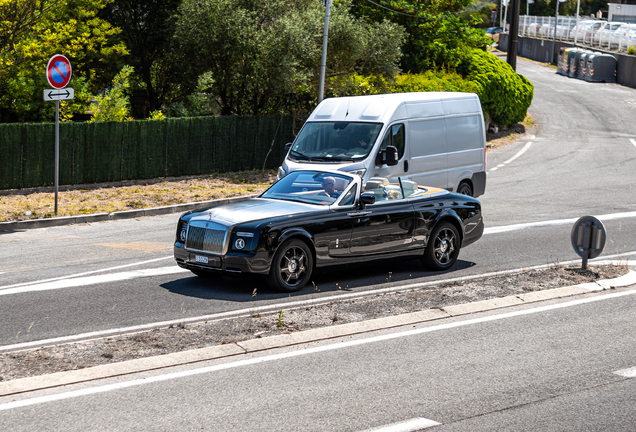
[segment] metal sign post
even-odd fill
[[[606,239],[606,231],[604,226],[601,221],[592,216],[584,216],[577,221],[573,227],[571,234],[571,242],[575,252],[582,257],[582,266],[583,270],[587,270],[588,259],[592,259],[598,257],[601,253],[604,247]]]
[[[65,88],[71,80],[72,74],[72,68],[69,60],[64,55],[56,54],[49,59],[46,68],[46,77],[48,82],[54,89],[44,90],[44,101],[55,101],[56,106],[55,111],[55,172],[54,176],[55,190],[55,196],[54,213],[56,217],[58,213],[59,166],[59,114],[60,100],[68,100],[74,98],[74,89],[70,88]]]

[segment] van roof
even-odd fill
[[[424,118],[458,114],[481,114],[481,107],[478,96],[473,93],[447,92],[413,92],[411,93],[399,93],[331,98],[323,100],[309,117],[307,121],[344,121],[389,122],[396,120],[411,118]]]

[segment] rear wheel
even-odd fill
[[[472,197],[473,196],[473,192],[472,188],[469,183],[462,182],[459,186],[457,190],[457,193],[470,196]]]
[[[294,292],[303,288],[308,282],[312,274],[313,262],[313,258],[310,250],[306,243],[297,239],[291,239],[284,242],[278,249],[274,257],[267,280],[269,286],[284,292]]]
[[[459,234],[455,226],[448,222],[440,222],[435,226],[429,239],[428,243],[421,261],[429,269],[438,271],[442,270],[446,270],[452,267],[457,260],[460,249],[460,241]]]

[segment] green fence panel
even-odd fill
[[[122,160],[121,180],[145,179],[161,177],[165,177],[165,152],[164,137],[165,121],[136,121],[123,123]]]
[[[285,155],[284,144],[293,140],[293,118],[286,116],[266,117],[222,117],[180,118],[157,121],[71,123],[60,123],[60,185],[94,183],[176,176],[199,175],[221,172],[278,167]],[[27,188],[53,185],[55,160],[54,123],[39,124],[18,124],[0,125],[0,147],[4,162],[0,170],[0,188]]]
[[[197,133],[197,137],[199,162],[199,174],[210,174],[216,171],[215,152],[215,142],[214,138],[216,131],[216,123],[214,117],[202,117],[195,120]]]
[[[55,145],[55,135],[54,124],[50,123],[44,123],[40,124],[31,124],[25,125],[25,131],[23,135],[23,160],[22,179],[23,187],[27,188],[32,187],[38,187],[54,185]]]
[[[86,176],[86,180],[91,183],[109,182],[122,180],[122,154],[123,126],[126,122],[95,122],[89,124],[86,145],[87,151],[84,158],[90,176]]]
[[[147,179],[162,177],[166,177],[166,158],[165,137],[166,121],[139,121],[141,122],[134,122],[139,124],[140,132],[140,140],[138,144],[138,159],[142,162],[136,178]]]
[[[185,119],[166,119],[166,134],[165,138],[166,142],[167,166],[167,176],[186,176],[188,172],[187,168],[189,155],[189,151],[187,141],[189,138],[189,125],[191,120],[189,118]]]
[[[2,154],[2,162],[0,165],[0,189],[17,189],[22,188],[22,177],[21,172],[24,158],[23,153],[22,136],[25,129],[23,125],[19,124],[10,124],[0,129],[0,154]]]

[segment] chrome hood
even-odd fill
[[[309,212],[316,211],[316,206],[300,203],[277,200],[258,198],[254,198],[248,200],[212,208],[197,214],[191,218],[191,222],[196,221],[210,221],[227,227],[243,223],[284,216],[290,216]]]

